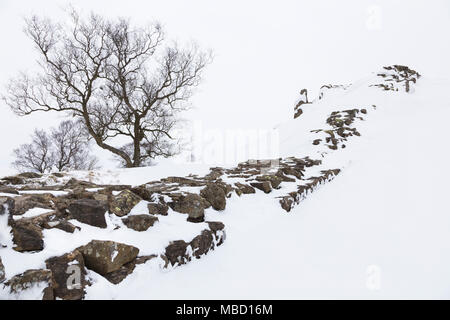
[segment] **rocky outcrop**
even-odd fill
[[[102,275],[104,275],[118,270],[125,264],[134,260],[137,256],[139,252],[138,248],[125,244],[112,241],[107,241],[93,240],[86,245],[78,249],[82,253],[86,267]]]
[[[412,85],[416,83],[421,76],[418,72],[406,66],[400,65],[393,65],[384,67],[384,72],[377,73],[377,76],[383,79],[382,83],[370,85],[372,86],[381,88],[387,91],[398,91],[403,89],[407,92],[410,92]]]
[[[42,300],[54,300],[52,282],[52,272],[49,270],[29,270],[21,274],[15,276],[5,283],[6,286],[9,287],[11,294],[21,294],[25,291],[32,289],[38,286],[42,288]]]
[[[79,251],[76,250],[72,252],[58,257],[54,257],[46,260],[46,265],[47,269],[51,270],[53,276],[52,281],[53,295],[57,298],[68,300],[79,300],[84,298],[85,293],[84,289],[88,283],[86,276],[87,274],[85,268],[83,256]]]
[[[105,214],[107,210],[107,205],[100,201],[89,199],[83,199],[75,201],[69,205],[68,210],[71,217],[83,223],[93,226],[101,228],[106,228],[107,226],[105,218]]]

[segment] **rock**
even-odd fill
[[[237,182],[236,181],[235,185],[237,189],[238,190],[239,190],[241,194],[252,194],[256,192],[254,188],[252,186],[245,184]]]
[[[192,255],[198,259],[203,255],[207,254],[210,250],[214,248],[214,244],[213,240],[214,240],[212,232],[209,230],[203,230],[201,234],[197,236],[190,242],[190,246],[192,247]]]
[[[319,145],[322,140],[320,139],[316,139],[313,141],[313,145]]]
[[[149,213],[155,215],[162,215],[167,216],[169,207],[165,204],[161,203],[149,203],[148,206]]]
[[[7,197],[0,197],[0,215],[2,215],[6,213],[6,212],[10,212],[9,213],[14,211],[14,208],[15,204],[14,199]]]
[[[207,222],[208,225],[214,236],[216,241],[216,245],[219,246],[223,243],[226,237],[225,229],[225,225],[221,222]]]
[[[20,193],[15,189],[11,187],[4,186],[0,186],[0,193],[14,194],[17,195]]]
[[[271,187],[271,183],[269,181],[265,181],[263,182],[256,182],[250,183],[251,186],[256,188],[262,191],[267,194],[268,193],[270,193],[272,189]]]
[[[146,262],[155,258],[157,258],[157,255],[148,255],[144,256],[140,256],[135,259],[135,264],[137,265],[146,263]]]
[[[156,217],[151,215],[147,215],[146,214],[142,215],[132,215],[122,219],[123,222],[127,227],[140,232],[148,230],[151,226],[153,226],[155,222],[159,221],[160,220]]]
[[[124,190],[115,196],[112,196],[109,211],[120,217],[127,215],[142,199],[138,196],[129,190]]]
[[[108,281],[114,284],[117,284],[121,282],[130,274],[134,271],[136,264],[133,260],[132,262],[127,263],[122,266],[117,270],[109,273],[103,276],[108,280]]]
[[[169,183],[175,183],[186,186],[195,187],[204,186],[206,183],[203,181],[196,180],[183,177],[172,177],[174,176],[163,179],[161,179],[162,182]]]
[[[129,190],[138,196],[143,200],[151,202],[153,201],[153,193],[148,189],[144,186],[140,186],[138,187],[134,187]]]
[[[105,203],[109,202],[109,196],[106,194],[96,193],[95,192],[92,196],[93,199],[98,201],[105,202]]]
[[[137,256],[139,252],[138,248],[128,245],[111,241],[106,241],[94,240],[83,247],[79,248],[79,250],[82,254],[87,268],[92,270],[102,275],[104,275],[118,270],[125,264],[134,260]]]
[[[2,283],[5,279],[5,269],[3,263],[2,265],[2,260],[0,256],[0,283]]]
[[[52,272],[49,270],[29,270],[21,274],[15,276],[9,280],[5,285],[9,287],[12,294],[20,294],[27,290],[32,288],[36,286],[40,286],[44,287],[42,294],[42,300],[54,300],[52,284]],[[34,297],[29,297],[29,299],[36,298]]]
[[[17,176],[24,178],[34,179],[37,178],[42,178],[42,174],[40,174],[33,172],[23,172],[25,173],[21,173]]]
[[[11,213],[14,215],[22,215],[29,210],[33,208],[54,209],[54,203],[53,201],[54,197],[50,194],[35,194],[31,195],[25,195],[14,198],[14,211]]]
[[[169,204],[175,212],[186,213],[190,216],[186,219],[190,222],[204,222],[204,199],[200,196],[196,194],[189,193],[186,195],[181,195],[178,199],[173,202],[169,203]]]
[[[226,206],[226,195],[224,190],[216,184],[212,183],[208,183],[206,187],[200,191],[200,195],[208,201],[212,206],[215,210],[224,210]]]
[[[76,250],[72,252],[58,257],[54,257],[46,260],[46,267],[53,273],[53,284],[52,284],[54,296],[65,300],[79,300],[83,299],[85,294],[84,289],[88,282],[87,282],[86,277],[87,273],[85,269],[84,260],[82,254]]]
[[[2,180],[7,182],[13,185],[22,185],[26,183],[25,179],[21,178],[22,177],[12,176],[8,176],[10,177],[5,177],[0,180]]]
[[[221,222],[207,222],[208,225],[210,229],[213,233],[216,233],[218,231],[223,231],[225,227],[225,225]]]
[[[205,179],[208,180],[216,180],[221,177],[224,173],[224,169],[219,167],[215,167],[217,168],[210,168],[210,173],[205,176]]]
[[[54,176],[58,178],[61,178],[65,176],[65,173],[60,172],[56,172],[52,174]]]
[[[165,256],[172,266],[174,266],[177,264],[184,264],[189,261],[190,258],[187,255],[187,251],[188,243],[182,240],[178,240],[170,243],[168,247],[166,247],[165,252]]]
[[[64,231],[68,233],[73,233],[77,230],[81,230],[81,228],[76,226],[69,222],[65,220],[63,220],[61,221],[55,222],[54,224],[50,223],[47,224],[46,228],[50,228],[49,229],[53,228],[58,229]]]
[[[106,228],[107,226],[105,218],[106,208],[106,204],[102,202],[96,200],[86,199],[81,199],[83,200],[78,200],[70,204],[68,208],[71,217],[83,223],[84,223],[101,228]]]
[[[39,251],[43,250],[44,246],[43,235],[41,229],[35,225],[27,222],[17,221],[12,225],[13,241],[15,245],[13,249],[19,252],[34,251]]]
[[[281,183],[282,181],[283,180],[279,177],[275,175],[264,175],[262,176],[257,176],[256,179],[258,181],[269,181],[272,187],[272,188],[277,189]]]
[[[280,201],[281,207],[289,213],[294,203],[294,198],[290,196],[285,196],[280,199]]]
[[[85,181],[78,180],[74,178],[71,178],[64,186],[65,189],[74,189],[80,187],[84,189],[87,188],[93,188],[97,187],[97,185],[93,183]]]

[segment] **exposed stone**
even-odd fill
[[[269,181],[272,187],[272,188],[276,189],[278,188],[282,181],[283,180],[279,177],[275,175],[265,175],[261,176],[257,176],[256,179],[256,180],[261,181]]]
[[[237,182],[236,181],[235,185],[237,189],[238,190],[239,190],[241,194],[252,194],[256,192],[254,188],[252,186],[245,184]]]
[[[105,203],[96,200],[88,199],[81,199],[83,200],[78,200],[70,204],[68,208],[71,217],[83,223],[84,223],[101,228],[106,228],[107,226],[105,218],[105,214],[107,210]]]
[[[204,186],[206,183],[203,181],[196,180],[183,177],[167,177],[169,178],[161,179],[162,182],[171,183],[176,183],[185,186],[189,186],[193,187]]]
[[[225,225],[221,222],[207,222],[210,230],[211,230],[214,236],[217,243],[215,244],[218,246],[220,246],[224,241],[226,237],[225,230]]]
[[[25,173],[21,173],[17,176],[24,178],[33,179],[38,178],[42,178],[42,174],[40,174],[33,172],[23,172]]]
[[[268,193],[270,193],[272,189],[271,187],[271,183],[268,181],[264,181],[262,182],[254,182],[250,183],[251,186],[256,188],[262,191],[267,194]]]
[[[17,221],[12,225],[13,241],[16,246],[12,248],[18,252],[35,251],[40,251],[44,249],[44,244],[42,230],[34,224],[27,222]]]
[[[134,260],[137,256],[139,252],[138,248],[128,245],[112,241],[106,241],[94,240],[82,247],[78,249],[83,255],[86,267],[102,275],[104,275],[120,269],[125,264]]]
[[[226,206],[226,195],[224,190],[216,184],[214,183],[208,183],[206,187],[200,191],[200,195],[208,201],[212,206],[215,210],[224,210]]]
[[[180,195],[177,200],[168,204],[174,211],[182,213],[187,213],[189,216],[187,220],[191,222],[204,222],[204,199],[200,196],[196,194],[189,193],[186,195]]]
[[[1,256],[0,258],[0,283],[2,283],[5,279],[5,269],[3,264],[2,261]]]
[[[165,251],[165,256],[173,267],[177,264],[184,264],[189,261],[189,257],[186,256],[187,248],[189,244],[182,240],[172,241],[166,248]]]
[[[144,186],[140,186],[138,187],[134,187],[129,190],[138,196],[143,200],[151,202],[152,200],[153,202],[153,192],[152,192]]]
[[[142,199],[140,197],[129,190],[124,190],[117,195],[112,197],[110,204],[110,212],[120,217],[127,215]]]
[[[26,183],[25,179],[22,178],[17,176],[10,176],[0,179],[2,180],[13,185],[22,185]]]
[[[15,204],[14,199],[7,197],[0,197],[0,215],[2,215],[6,213],[7,211],[9,212],[13,212],[14,210],[14,206]]]
[[[286,197],[282,197],[280,200],[281,207],[289,213],[294,203],[294,198],[293,198],[290,196],[284,196]]]
[[[211,221],[207,223],[210,229],[213,233],[217,233],[215,232],[220,231],[224,230],[225,226],[222,222],[219,222]]]
[[[12,294],[19,294],[38,285],[44,287],[42,294],[42,300],[54,300],[52,284],[52,272],[49,270],[29,270],[21,274],[15,276],[5,283],[9,288]]]
[[[65,185],[64,187],[68,189],[74,189],[78,187],[80,187],[84,189],[87,188],[94,188],[98,186],[94,183],[90,183],[92,182],[78,180],[74,178],[71,178]]]
[[[214,246],[213,241],[214,239],[211,231],[209,230],[203,230],[201,234],[197,236],[190,242],[190,246],[192,247],[192,255],[198,259],[203,255],[208,253]]]
[[[53,292],[55,297],[67,300],[80,300],[84,298],[85,293],[84,289],[87,284],[86,273],[83,256],[79,251],[76,250],[72,252],[58,257],[54,257],[46,260],[46,267],[52,271],[53,277]]]
[[[14,194],[17,195],[20,193],[14,188],[5,186],[0,186],[0,193]]]
[[[146,263],[146,262],[155,258],[157,258],[157,255],[148,255],[144,256],[140,256],[135,259],[135,264],[137,265]]]
[[[53,228],[58,229],[64,231],[68,233],[73,233],[77,230],[81,230],[81,228],[76,226],[69,222],[65,220],[61,220],[63,221],[54,222],[56,223],[54,225],[50,223],[47,224],[46,228]]]
[[[108,202],[109,200],[109,196],[106,194],[98,193],[94,193],[92,196],[94,200],[100,201],[103,202]]]
[[[148,230],[150,227],[154,225],[154,223],[158,221],[158,218],[154,216],[145,214],[143,215],[132,215],[122,219],[123,222],[127,227],[140,232]]]
[[[114,284],[117,284],[121,282],[129,275],[134,271],[136,265],[135,261],[134,261],[126,263],[117,270],[104,275],[105,278],[110,282]]]
[[[169,207],[166,204],[162,203],[149,203],[148,206],[148,210],[150,214],[157,215],[164,215],[164,216],[168,215],[168,211]]]
[[[14,215],[22,215],[29,210],[33,208],[54,209],[54,203],[53,201],[54,197],[50,194],[35,194],[31,195],[25,195],[14,198],[15,205],[14,206],[14,211],[11,213]]]

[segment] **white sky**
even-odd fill
[[[216,58],[205,74],[205,80],[192,101],[196,108],[186,114],[186,118],[201,120],[205,129],[267,128],[292,117],[294,102],[300,89],[305,87],[314,92],[321,85],[327,83],[348,83],[384,65],[393,64],[406,64],[427,75],[442,74],[446,76],[450,70],[450,2],[445,0],[411,1],[363,1],[312,1],[267,1],[149,0],[94,0],[77,0],[70,3],[86,12],[92,10],[105,15],[130,17],[137,23],[158,20],[165,26],[168,37],[180,41],[197,40],[202,47],[213,49]],[[32,45],[22,32],[23,18],[31,13],[37,13],[59,18],[67,1],[59,0],[19,1],[0,0],[0,85],[4,85],[6,81],[20,70],[25,70],[36,64]],[[57,124],[61,120],[57,114],[44,114],[20,118],[12,114],[4,104],[0,101],[0,176],[10,172],[11,153],[14,147],[28,141],[28,137],[35,127],[43,128]]]

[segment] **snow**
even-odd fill
[[[34,217],[47,213],[54,211],[50,209],[37,208],[33,208],[26,211],[23,215],[17,216],[13,216],[14,221],[15,220],[19,220],[25,218],[30,218]]]
[[[289,213],[282,210],[276,198],[293,190],[296,185],[287,183],[268,195],[258,190],[255,195],[231,196],[224,211],[206,210],[206,221],[224,221],[227,235],[225,243],[200,259],[176,268],[162,269],[159,257],[137,266],[133,273],[116,286],[92,271],[87,271],[94,284],[87,288],[87,299],[356,299],[412,299],[450,298],[450,214],[447,201],[450,155],[448,148],[448,120],[450,116],[450,79],[429,78],[425,75],[418,81],[414,93],[388,92],[367,86],[377,80],[372,74],[354,83],[345,90],[327,90],[323,98],[310,105],[304,105],[302,117],[279,124],[281,156],[308,156],[319,159],[324,155],[322,166],[309,168],[306,174],[313,175],[323,169],[344,168],[340,175],[311,194]],[[83,230],[70,234],[56,229],[44,230],[45,249],[38,253],[18,253],[10,249],[11,241],[5,215],[0,216],[0,241],[10,247],[0,250],[7,278],[31,268],[43,268],[45,259],[65,253],[87,243],[92,239],[117,241],[138,247],[141,255],[161,253],[170,240],[190,240],[206,228],[206,224],[186,223],[186,216],[169,210],[169,216],[158,216],[159,221],[146,232],[135,232],[125,227],[119,217],[106,213],[107,229],[99,229],[73,220],[69,221]],[[169,176],[184,176],[191,173],[203,175],[209,172],[206,165],[181,165],[165,162],[153,167],[69,174],[80,179],[88,176],[97,183],[115,183],[137,185]],[[350,137],[345,149],[334,151],[310,143],[318,136],[310,130],[326,128],[326,117],[333,111],[365,107],[369,113],[355,123],[362,137]],[[130,214],[148,214],[147,201],[141,201]],[[0,291],[0,297],[12,298]],[[239,180],[227,178],[230,183]]]
[[[447,201],[447,182],[450,177],[446,166],[450,161],[447,145],[446,119],[450,116],[450,102],[447,89],[450,81],[436,81],[422,77],[414,94],[361,89],[348,92],[328,104],[359,102],[376,104],[376,110],[371,110],[363,126],[357,126],[363,136],[354,138],[346,149],[327,156],[325,163],[329,166],[345,163],[345,170],[336,179],[322,187],[287,214],[272,197],[259,192],[240,199],[235,196],[227,203],[227,208],[224,212],[207,211],[207,219],[224,221],[228,238],[223,245],[201,259],[167,272],[160,271],[156,260],[136,267],[134,273],[116,287],[101,278],[88,291],[87,298],[158,299],[268,299],[320,298],[359,299],[450,298],[450,279],[448,272],[450,265],[450,218]],[[286,139],[284,147],[286,151],[294,144],[293,139]],[[333,110],[332,105],[324,115]]]

